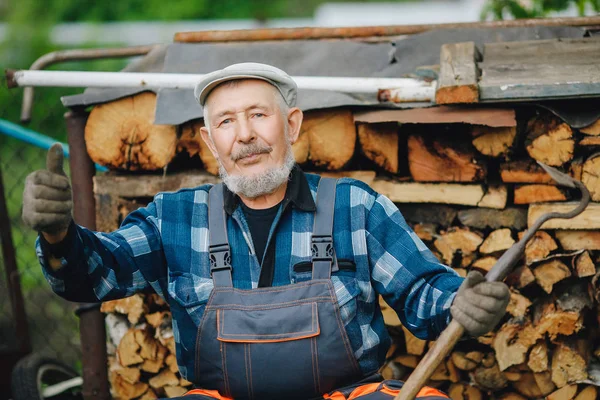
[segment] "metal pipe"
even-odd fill
[[[40,57],[30,66],[29,70],[41,70],[53,64],[68,61],[76,61],[89,60],[103,58],[120,58],[144,55],[151,51],[156,45],[147,45],[143,46],[137,46],[121,48],[93,49],[76,49],[55,51],[44,55]],[[29,122],[31,118],[31,112],[34,95],[34,91],[33,87],[26,87],[23,92],[23,96],[21,112],[21,122]]]
[[[27,354],[31,352],[31,343],[29,333],[29,329],[20,282],[20,276],[17,265],[15,249],[12,239],[12,235],[11,224],[6,203],[1,168],[0,171],[0,239],[6,275],[7,287],[15,323],[15,338],[17,342],[17,350],[23,355]]]
[[[12,137],[16,139],[43,149],[47,150],[54,144],[58,142],[50,137],[2,119],[0,119],[0,133]],[[63,149],[63,153],[66,158],[70,158],[70,152],[68,144],[64,143],[61,143]],[[94,164],[97,171],[103,172],[107,171],[107,168],[98,164]]]
[[[591,26],[600,25],[600,16],[586,17],[537,19],[523,19],[503,21],[496,21],[418,25],[371,26],[363,27],[299,28],[257,29],[218,31],[182,32],[176,33],[174,37],[175,42],[195,43],[200,42],[218,42],[286,40],[338,39],[362,38],[407,35],[415,34],[437,29],[492,28],[526,27],[545,26]]]
[[[92,230],[96,229],[95,212],[95,202],[92,179],[95,173],[94,165],[87,152],[84,136],[84,128],[89,115],[81,110],[73,110],[65,113],[68,141],[71,149],[70,166],[73,195],[73,213],[74,221],[78,224]],[[80,318],[80,337],[82,350],[83,372],[83,395],[85,400],[110,400],[107,366],[106,335],[104,317],[98,307],[85,307],[79,314]]]
[[[62,71],[51,71],[7,70],[7,83],[9,87],[26,86],[91,87],[140,87],[156,89],[168,88],[173,89],[192,89],[206,75],[198,74],[164,73],[106,72]],[[395,91],[388,96],[379,96],[395,102],[414,102],[416,97],[423,101],[431,101],[434,97],[436,81],[430,82],[409,78],[334,77],[320,77],[298,76],[293,78],[300,89],[326,90],[358,94],[371,94],[376,97],[383,89],[403,89],[399,91]]]

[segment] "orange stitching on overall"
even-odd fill
[[[232,398],[223,396],[217,391],[216,390],[196,389],[192,389],[184,394],[184,396],[193,395],[202,395],[209,396],[215,399],[216,400],[233,400]]]

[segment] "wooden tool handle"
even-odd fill
[[[444,361],[445,357],[452,349],[456,343],[462,336],[465,328],[453,319],[436,341],[434,345],[426,354],[404,384],[400,392],[393,400],[411,400],[415,398],[417,394],[427,381],[440,363]]]

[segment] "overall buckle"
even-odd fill
[[[209,246],[210,260],[210,272],[212,277],[213,273],[218,271],[227,270],[232,270],[231,263],[231,255],[230,248],[229,244],[221,244]]]
[[[334,249],[333,244],[333,239],[331,235],[317,236],[313,235],[311,240],[312,244],[311,248],[312,256],[312,261],[326,261],[333,262]]]

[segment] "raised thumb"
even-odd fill
[[[63,168],[63,160],[64,158],[62,145],[59,143],[55,143],[49,150],[47,154],[46,167],[48,171],[61,175],[65,175]]]

